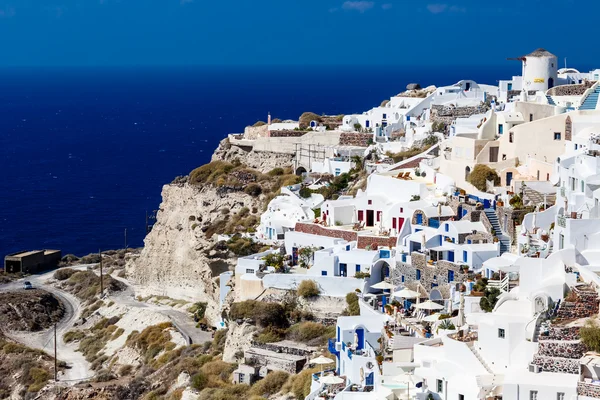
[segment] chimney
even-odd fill
[[[268,119],[267,124],[270,125],[271,125],[271,115],[269,111],[268,115]]]

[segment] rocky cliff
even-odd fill
[[[127,265],[127,276],[138,285],[137,293],[143,296],[150,295],[160,295],[178,299],[207,302],[206,318],[213,323],[219,321],[218,308],[218,286],[217,279],[219,274],[235,267],[236,258],[231,253],[214,249],[216,242],[213,228],[220,223],[224,224],[228,217],[233,215],[244,209],[258,220],[265,200],[265,195],[257,196],[246,194],[243,190],[233,191],[211,185],[193,185],[181,179],[176,183],[163,186],[161,202],[155,225],[144,241],[144,247],[139,257]],[[213,160],[232,161],[236,158],[248,166],[264,172],[276,167],[289,166],[290,158],[281,157],[248,151],[235,146],[230,146],[225,139],[214,153]]]

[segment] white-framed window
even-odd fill
[[[250,273],[253,274],[254,273],[254,269],[246,269],[246,273]]]
[[[529,400],[538,400],[538,391],[536,390],[531,390],[530,393]]]
[[[563,392],[558,392],[557,395],[556,399],[559,400],[565,400],[565,393]]]
[[[436,382],[437,393],[443,393],[443,381],[439,379],[437,379]]]
[[[505,337],[505,330],[501,328],[499,328],[498,331],[498,337],[504,339]]]

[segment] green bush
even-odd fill
[[[189,177],[189,181],[191,184],[214,183],[217,178],[232,171],[234,167],[234,165],[228,162],[217,160],[204,165],[195,169],[190,173]]]
[[[353,292],[351,292],[346,295],[346,300],[347,304],[346,313],[348,315],[360,315],[360,311],[358,295]]]
[[[199,372],[192,376],[191,380],[192,388],[196,389],[197,390],[201,390],[205,388],[208,383],[208,378],[204,373],[200,372]]]
[[[585,324],[580,330],[580,334],[581,340],[586,347],[591,351],[600,352],[600,327],[595,319],[588,319]]]
[[[493,287],[495,288],[486,288],[484,293],[484,297],[480,298],[480,305],[481,309],[487,312],[492,312],[496,304],[501,293],[500,289]]]
[[[321,345],[326,344],[328,339],[335,336],[335,326],[331,326],[329,327],[316,322],[307,321],[291,326],[287,335],[288,339],[305,343],[310,342],[311,345]]]
[[[259,184],[255,183],[251,183],[244,188],[244,192],[249,195],[255,197],[259,197],[262,192],[262,188]]]
[[[258,127],[266,125],[266,122],[262,121],[258,121],[256,122],[251,126],[255,127]]]
[[[84,332],[80,330],[71,330],[73,331],[69,331],[64,334],[63,339],[65,343],[69,343],[74,341],[78,341],[82,339],[86,336]]]
[[[270,253],[263,257],[266,266],[274,267],[277,272],[281,272],[283,269],[285,256],[278,252],[274,252],[276,253]]]
[[[54,274],[54,278],[59,281],[63,281],[69,279],[71,276],[77,272],[76,270],[69,268],[61,268],[63,269],[56,270]]]
[[[207,309],[207,303],[205,302],[198,302],[193,304],[193,305],[189,307],[188,311],[194,315],[194,320],[198,321],[204,318],[206,309]]]
[[[297,292],[298,295],[304,298],[312,298],[316,297],[320,294],[320,290],[317,283],[313,280],[303,280],[298,287]]]
[[[310,121],[315,121],[320,122],[321,120],[321,116],[312,112],[304,112],[299,118],[299,125],[300,129],[305,129],[310,126]]]
[[[362,272],[360,271],[355,273],[355,278],[360,279],[370,278],[370,273]]]
[[[274,327],[267,327],[258,334],[256,338],[256,342],[261,343],[271,343],[280,341],[284,339],[286,335],[285,329],[278,328]]]
[[[227,334],[227,330],[225,329],[221,329],[216,331],[213,338],[212,347],[213,351],[216,351],[221,352],[224,350]]]
[[[269,373],[265,378],[254,384],[250,390],[250,394],[265,397],[269,397],[279,392],[283,386],[287,381],[289,377],[288,373],[281,371],[274,371]]]
[[[279,167],[277,167],[268,172],[268,175],[271,176],[271,177],[284,175],[284,169]]]
[[[470,173],[468,177],[467,176],[467,181],[477,188],[479,190],[484,192],[487,191],[487,181],[493,181],[495,186],[500,185],[500,179],[498,175],[495,170],[486,165],[481,164],[477,164]]]
[[[248,300],[246,301],[233,303],[230,308],[229,317],[232,319],[242,319],[246,318],[253,319],[259,326],[264,327],[271,326],[283,328],[287,328],[288,323],[283,305],[276,303],[266,303],[253,300]]]
[[[307,187],[302,187],[299,191],[299,196],[306,199],[306,198],[310,198],[312,195],[312,191]]]

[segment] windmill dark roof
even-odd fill
[[[538,48],[529,54],[523,57],[555,57],[555,55],[546,50],[542,48]]]

